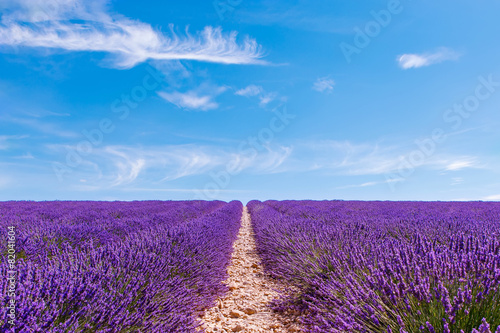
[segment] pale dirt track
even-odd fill
[[[202,318],[206,332],[294,332],[300,332],[299,326],[294,323],[294,319],[290,317],[283,317],[269,309],[269,303],[279,296],[277,290],[282,290],[279,284],[265,275],[261,266],[259,257],[256,251],[254,236],[249,215],[246,207],[244,207],[242,218],[242,225],[239,231],[238,237],[233,246],[232,262],[228,268],[229,278],[223,282],[229,286],[230,291],[226,297],[217,301],[217,306],[206,311]]]

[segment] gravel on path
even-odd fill
[[[239,332],[243,333],[258,332],[301,332],[300,328],[293,317],[284,317],[270,309],[269,304],[272,300],[279,297],[277,290],[283,289],[278,282],[268,277],[263,271],[256,249],[254,235],[251,224],[250,216],[246,207],[243,208],[242,223],[237,239],[233,245],[232,261],[228,269],[228,278],[224,283],[228,285],[230,292],[222,299],[218,299],[216,306],[206,311],[201,319],[204,323],[202,327],[207,332]]]

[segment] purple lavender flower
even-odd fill
[[[112,332],[127,330],[147,332],[193,332],[198,325],[197,313],[214,304],[215,299],[225,293],[226,289],[220,282],[226,278],[226,268],[231,259],[232,245],[239,229],[242,207],[240,202],[179,201],[175,202],[147,201],[135,202],[0,202],[0,238],[5,240],[7,226],[15,225],[17,235],[16,250],[21,257],[16,264],[18,276],[16,294],[17,315],[16,332],[79,332],[83,331]],[[0,272],[8,271],[4,243],[0,241]],[[5,318],[8,299],[2,298],[0,302],[0,318]],[[8,322],[0,321],[0,331],[9,332]],[[0,289],[6,290],[6,279],[0,279]]]
[[[294,309],[303,314],[303,322],[307,325],[322,323],[321,332],[342,332],[345,323],[362,331],[370,331],[379,325],[403,328],[408,331],[416,330],[429,331],[421,322],[435,322],[441,320],[444,311],[443,331],[471,331],[469,315],[476,315],[486,307],[489,301],[498,302],[491,291],[500,289],[500,275],[498,265],[500,226],[500,203],[374,202],[324,201],[252,201],[248,205],[256,235],[257,246],[267,273],[288,283],[298,291],[284,295],[278,309]],[[496,326],[500,323],[489,321]]]

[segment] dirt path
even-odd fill
[[[203,319],[206,332],[300,332],[299,328],[294,324],[290,318],[283,318],[269,309],[268,303],[277,297],[278,293],[274,290],[281,290],[278,284],[264,275],[256,250],[254,236],[247,207],[244,207],[242,218],[242,225],[237,239],[233,245],[232,263],[228,268],[229,277],[225,282],[231,290],[224,299],[219,299],[217,306],[206,311]]]

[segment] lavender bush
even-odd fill
[[[231,257],[232,244],[236,237],[240,224],[242,204],[235,201],[230,203],[197,201],[175,202],[148,201],[144,202],[0,202],[0,271],[3,276],[7,270],[7,231],[9,226],[15,226],[17,259],[16,320],[13,328],[7,321],[7,280],[0,277],[0,331],[5,332],[193,332],[198,325],[197,315],[206,308],[213,305],[215,298],[227,291],[222,283]]]
[[[292,311],[300,314],[308,332],[460,332],[500,332],[500,205],[496,203],[394,202],[292,201],[253,201],[248,204],[255,230],[258,250],[268,273],[287,282],[291,289],[274,305],[278,311]]]

